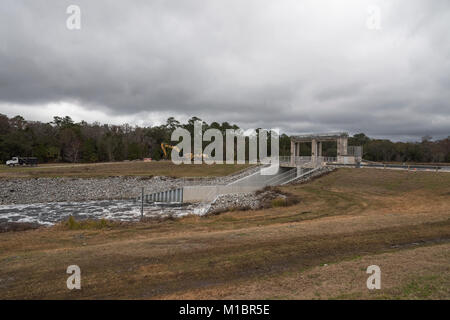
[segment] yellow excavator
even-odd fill
[[[161,143],[161,148],[164,154],[164,158],[167,159],[168,159],[168,154],[166,148],[173,149],[174,149],[178,152],[182,151],[176,146],[173,146],[166,143]],[[202,158],[203,159],[207,159],[209,158],[207,154],[200,154],[196,155],[191,153],[188,153],[184,156],[192,160],[197,156],[200,158],[201,156]]]
[[[178,152],[182,151],[176,146],[173,146],[165,143],[161,143],[161,148],[164,154],[164,158],[167,159],[168,159],[168,155],[166,149],[167,148],[174,149]]]

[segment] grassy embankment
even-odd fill
[[[181,177],[202,177],[206,176],[210,177],[223,176],[234,173],[249,167],[249,165],[226,165],[188,164],[176,165],[169,161],[157,161],[151,162],[133,161],[127,162],[96,163],[92,164],[42,164],[36,167],[8,167],[4,165],[0,165],[0,178],[27,178],[50,177],[92,178],[100,178],[116,176],[158,176]]]
[[[450,174],[425,172],[406,172],[370,169],[341,169],[304,185],[287,186],[282,189],[300,197],[301,202],[293,206],[251,211],[235,211],[207,217],[193,217],[156,223],[126,224],[95,224],[92,229],[70,230],[62,225],[47,229],[0,234],[0,298],[157,298],[188,298],[315,299],[358,298],[381,299],[389,298],[416,299],[450,298]],[[82,291],[69,291],[66,287],[66,267],[73,264],[80,266],[82,274]],[[382,290],[369,291],[366,286],[366,268],[371,264],[379,265],[382,272]]]

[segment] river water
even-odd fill
[[[52,225],[60,221],[67,220],[70,215],[77,219],[106,219],[126,221],[138,221],[141,216],[141,212],[140,203],[132,200],[100,200],[98,201],[72,202],[63,202],[24,204],[0,205],[0,223],[5,222],[26,222],[37,223],[45,225]],[[207,204],[191,205],[181,205],[145,204],[144,211],[146,217],[165,216],[170,216],[179,217],[190,214],[204,215],[209,207]]]

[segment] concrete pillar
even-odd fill
[[[322,143],[320,140],[318,143],[318,156],[321,157],[322,155]]]
[[[294,165],[294,161],[295,151],[296,153],[295,148],[295,144],[291,139],[291,148],[290,148],[291,150],[290,155],[291,153],[290,161],[291,165]]]
[[[312,160],[316,160],[317,156],[317,143],[316,139],[312,139],[311,144],[311,156]]]
[[[341,155],[341,138],[338,138],[337,141],[337,156],[340,157]]]
[[[348,139],[347,137],[343,137],[342,140],[342,155],[348,155]]]
[[[337,139],[337,161],[342,163],[345,161],[344,156],[346,156],[348,152],[348,138],[346,137],[341,137]]]
[[[337,141],[337,155],[339,156],[343,156],[347,155],[348,151],[348,138],[346,137],[339,137]]]

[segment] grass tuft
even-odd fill
[[[78,221],[72,216],[70,216],[68,220],[64,223],[64,227],[69,230],[76,230],[103,229],[112,227],[114,224],[114,222],[109,221],[105,219],[95,220],[86,220]]]
[[[285,207],[287,206],[287,202],[286,198],[276,198],[271,201],[271,205],[273,208],[278,207]]]

